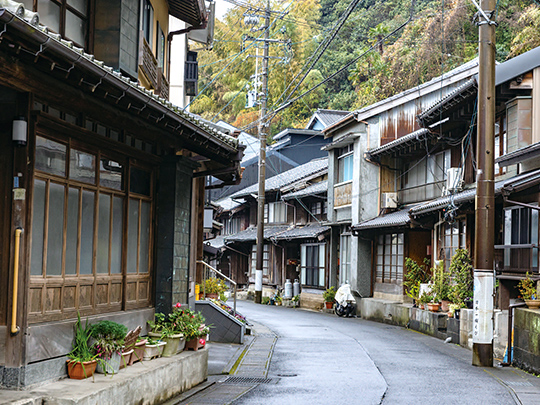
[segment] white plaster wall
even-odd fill
[[[188,97],[185,96],[184,83],[184,69],[187,52],[187,34],[182,34],[174,36],[171,44],[170,67],[171,65],[170,76],[170,94],[169,98],[172,103],[180,107],[185,107],[188,103]],[[180,30],[186,28],[187,24],[184,22],[174,17],[170,16],[169,19],[169,28],[170,32]]]

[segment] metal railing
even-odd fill
[[[236,316],[236,311],[237,289],[237,283],[233,280],[222,273],[207,263],[199,259],[196,263],[204,265],[206,269],[218,275],[226,280],[230,282],[233,287],[233,311],[234,311],[233,315]],[[203,290],[203,294],[206,298],[205,288],[207,276],[206,278],[207,271],[205,271],[204,276],[202,282]]]

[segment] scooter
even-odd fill
[[[335,297],[336,304],[335,307],[335,312],[337,316],[344,317],[354,317],[353,313],[355,308],[354,305],[355,300],[351,292],[350,286],[346,281],[337,291]]]

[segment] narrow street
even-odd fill
[[[231,383],[218,385],[206,399],[200,396],[181,402],[187,404],[215,404],[219,403],[250,404],[278,403],[283,404],[449,404],[510,404],[519,403],[510,387],[528,384],[516,373],[514,381],[504,381],[492,370],[471,366],[471,352],[458,346],[402,328],[366,321],[358,318],[350,319],[339,318],[333,315],[273,306],[261,306],[250,302],[240,301],[237,308],[255,324],[255,332],[262,330],[265,340],[274,335],[276,339],[272,350],[268,355],[256,349],[262,359],[269,357],[266,380],[259,384],[254,378],[252,386],[245,385],[233,401],[228,400],[229,396],[221,396],[219,392],[233,394]],[[251,377],[262,377],[255,361],[245,361],[238,366],[237,375],[249,377],[250,366],[254,373]]]

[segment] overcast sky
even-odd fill
[[[230,3],[229,3],[224,0],[216,0],[216,17],[221,21],[223,21],[223,18],[229,8],[231,8],[234,6]]]

